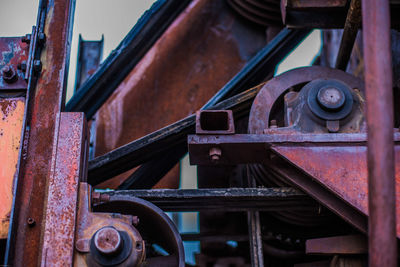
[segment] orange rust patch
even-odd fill
[[[0,239],[7,238],[12,201],[13,197],[12,190],[13,182],[16,171],[21,135],[22,122],[24,114],[25,99],[21,97],[17,98],[0,99],[0,182]]]

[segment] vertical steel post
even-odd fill
[[[14,190],[14,200],[6,251],[5,264],[15,266],[39,266],[41,256],[46,212],[45,211],[45,200],[48,195],[49,184],[54,153],[56,128],[56,120],[65,105],[65,93],[67,77],[75,0],[40,0],[36,30],[31,44],[36,44],[35,37],[43,34],[45,42],[39,59],[39,50],[35,48],[31,51],[33,67],[29,68],[30,74],[28,89],[27,105],[25,117],[24,133],[20,155],[18,174]],[[33,77],[37,77],[37,83],[32,82]]]
[[[395,211],[395,188],[394,165],[394,150],[393,133],[394,123],[391,56],[390,23],[390,17],[389,0],[362,0],[363,39],[365,66],[365,78],[368,137],[368,170],[369,192],[369,266],[397,266],[397,254]]]

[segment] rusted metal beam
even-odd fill
[[[51,167],[51,160],[55,144],[54,140],[57,114],[64,108],[66,81],[68,67],[73,16],[75,4],[75,0],[42,0],[39,5],[38,20],[35,35],[46,34],[46,43],[41,56],[42,61],[40,63],[37,52],[32,50],[36,74],[39,70],[41,64],[41,74],[35,87],[31,74],[29,80],[27,106],[25,117],[23,144],[20,154],[18,179],[15,184],[13,209],[6,253],[5,264],[16,266],[36,266],[40,264],[41,252],[41,239],[43,235],[44,205]],[[34,71],[33,66],[27,70]]]
[[[204,105],[202,109],[216,108],[215,105],[221,101],[261,82],[271,77],[276,64],[297,44],[309,33],[309,30],[303,31],[283,29],[280,33],[263,48],[257,55],[253,57],[250,62],[222,88]],[[180,140],[181,143],[168,150],[169,151],[158,156],[145,163],[128,178],[118,189],[143,188],[150,188],[155,185],[158,181],[168,173],[183,156],[187,152],[187,147],[184,140]],[[234,116],[239,117],[238,111]]]
[[[331,255],[335,255],[340,254],[344,255],[361,254],[366,254],[368,251],[368,241],[366,237],[362,235],[349,235],[345,236],[338,236],[323,238],[311,239],[306,241],[306,254]]]
[[[188,142],[191,164],[208,165],[212,165],[216,163],[211,160],[209,153],[210,149],[214,147],[220,148],[222,152],[217,164],[225,164],[260,163],[265,162],[265,153],[271,148],[282,146],[287,147],[299,148],[304,147],[314,148],[323,147],[344,147],[356,150],[366,146],[367,140],[367,134],[363,133],[328,133],[326,134],[268,134],[263,135],[255,134],[215,135],[210,136],[204,135],[188,135]],[[396,132],[395,137],[396,142],[400,143],[400,134]]]
[[[135,25],[114,51],[107,57],[97,71],[79,88],[77,93],[69,100],[66,107],[66,111],[77,111],[84,112],[89,120],[113,92],[121,82],[152,46],[181,12],[183,11],[190,1],[188,0],[174,0],[170,1],[162,0],[158,0],[153,5],[138,21]]]
[[[361,0],[351,0],[350,6],[347,15],[346,21],[345,23],[339,50],[337,55],[335,68],[337,68],[345,71],[347,67],[357,35],[359,29],[361,24]]]
[[[51,164],[51,171],[48,183],[48,191],[44,206],[46,211],[44,224],[35,226],[36,227],[42,227],[43,242],[41,246],[41,253],[40,266],[72,266],[75,246],[75,236],[78,208],[79,182],[86,177],[87,171],[87,158],[85,158],[88,149],[86,120],[83,113],[67,113],[63,112],[59,114],[56,123],[56,130],[53,153]]]
[[[365,64],[365,76],[366,112],[368,136],[368,167],[369,209],[369,266],[397,266],[396,216],[395,197],[395,176],[393,132],[394,120],[392,81],[390,15],[389,0],[362,0],[363,41]]]
[[[210,210],[239,211],[257,210],[272,211],[283,209],[293,210],[314,209],[318,209],[318,204],[313,202],[313,200],[298,190],[291,188],[217,188],[215,189],[161,189],[139,190],[119,190],[111,192],[102,193],[101,196],[107,197],[108,196],[130,196],[140,198],[151,202],[165,211],[206,211]]]
[[[80,89],[80,86],[89,78],[95,73],[99,66],[102,59],[104,38],[104,34],[100,40],[92,40],[88,41],[84,40],[80,33],[79,37],[78,48],[77,64],[76,71],[75,86],[74,88],[75,92]]]
[[[98,184],[116,175],[133,168],[149,160],[163,155],[171,148],[176,148],[176,146],[186,142],[187,134],[194,133],[195,127],[195,113],[184,119],[123,146],[112,151],[89,162],[89,172],[88,183],[92,185]],[[215,106],[215,109],[232,109],[236,115],[247,113],[255,96],[260,89],[256,87],[228,99]]]
[[[195,115],[192,115],[182,120],[125,145],[95,159],[89,162],[89,184],[95,185],[133,168],[149,160],[147,170],[142,172],[139,178],[134,179],[146,179],[149,175],[147,171],[153,169],[162,169],[166,170],[155,177],[157,181],[171,168],[176,164],[168,160],[168,166],[164,167],[154,166],[164,163],[166,158],[176,158],[175,163],[185,154],[186,150],[178,155],[171,149],[184,142],[187,135],[194,132],[195,120]],[[211,99],[206,103],[203,109],[233,109],[236,116],[248,112],[251,102],[259,90],[254,88],[244,93],[238,94],[244,90],[256,85],[261,82],[273,72],[275,65],[287,55],[299,42],[305,38],[310,31],[308,30],[292,30],[284,29],[266,46],[234,77]],[[139,152],[140,149],[146,150],[146,153]]]

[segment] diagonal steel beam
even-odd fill
[[[79,89],[69,101],[66,106],[66,111],[75,111],[84,112],[89,120],[108,98],[122,81],[126,76],[141,59],[175,19],[185,8],[191,0],[157,0],[153,5],[139,20],[118,46],[105,60],[98,69]]]
[[[120,174],[148,161],[156,158],[160,156],[165,156],[171,149],[175,151],[177,146],[182,145],[185,147],[182,151],[184,155],[187,151],[187,146],[186,139],[188,134],[194,133],[195,125],[195,114],[193,114],[180,121],[179,121],[123,146],[116,149],[104,155],[97,157],[89,162],[89,173],[88,182],[92,185],[96,185],[111,178],[116,175]],[[217,109],[232,109],[238,115],[248,112],[252,102],[260,88],[256,87],[230,98],[211,108]],[[173,167],[180,158],[180,156],[172,166]]]
[[[89,162],[89,175],[88,182],[93,185],[97,184],[133,168],[148,161],[145,166],[141,166],[139,175],[135,173],[128,182],[130,186],[124,189],[134,186],[131,184],[146,177],[153,176],[152,183],[148,184],[144,183],[140,188],[148,188],[165,175],[179,160],[187,151],[186,144],[186,135],[194,131],[195,120],[195,116],[193,115],[114,150]],[[256,87],[243,93],[231,98],[225,102],[217,103],[231,95],[237,94],[245,89],[255,86],[265,80],[266,77],[272,76],[276,65],[295,47],[307,36],[310,30],[300,30],[284,29],[267,45],[230,81],[202,108],[205,109],[233,109],[237,117],[238,113],[237,109],[248,112],[253,99],[258,91]],[[155,170],[159,171],[155,178],[151,172]],[[180,151],[177,156],[175,151]],[[147,171],[142,171],[144,167]],[[184,148],[178,146],[179,145],[184,146]]]

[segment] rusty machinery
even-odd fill
[[[245,1],[233,0],[217,2],[204,0],[182,1],[158,1],[143,16],[114,52],[99,66],[102,41],[83,47],[79,54],[78,89],[65,107],[65,91],[71,33],[75,2],[71,0],[41,0],[36,24],[26,37],[0,37],[0,65],[2,69],[0,84],[0,102],[2,118],[0,122],[1,189],[0,232],[2,255],[7,266],[185,266],[182,240],[199,240],[202,250],[195,260],[198,266],[373,266],[397,266],[397,239],[400,235],[400,213],[395,204],[400,201],[398,144],[400,135],[393,127],[398,127],[398,112],[393,112],[393,104],[397,107],[397,71],[398,62],[394,58],[392,79],[391,51],[398,53],[390,38],[395,38],[399,23],[395,15],[399,8],[398,1],[346,0],[324,1]],[[173,54],[174,42],[192,31],[187,22],[197,17],[220,24],[217,35],[233,41],[223,51],[217,46],[201,47],[206,57],[193,59],[206,62],[213,52],[219,51],[221,58],[209,64],[230,64],[223,73],[227,76],[214,77],[203,65],[195,75],[197,83],[209,81],[225,85],[196,113],[97,157],[94,152],[96,123],[103,123],[96,113],[107,101],[126,80],[141,74],[134,67],[171,61],[147,59],[153,48],[163,55]],[[271,79],[275,66],[310,32],[309,28],[344,28],[334,68],[316,66],[293,69]],[[151,189],[170,171],[188,150],[192,164],[198,165],[199,189]],[[180,234],[165,211],[200,211],[200,233]],[[361,22],[363,27],[364,79],[345,72]],[[100,189],[103,182],[138,167],[127,176],[120,176],[116,190],[104,192],[93,190],[92,185]],[[179,78],[188,75],[183,67],[172,74]],[[238,51],[243,54],[235,61],[224,61],[232,55]],[[204,41],[193,36],[185,44]],[[227,248],[226,241],[237,241],[237,246]],[[268,41],[253,42],[266,33]],[[157,40],[164,40],[165,51]],[[94,55],[84,49],[94,49]]]

